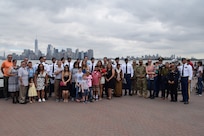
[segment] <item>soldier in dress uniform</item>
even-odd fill
[[[52,95],[52,92],[54,92],[54,81],[55,77],[54,72],[57,66],[56,63],[56,59],[54,56],[52,59],[52,63],[48,66],[50,66],[50,70],[49,75],[50,82],[49,85],[50,83],[49,90],[49,97],[53,96]]]
[[[143,96],[144,98],[148,98],[147,95],[148,94],[146,86],[147,82],[146,81],[146,68],[143,64],[143,60],[139,60],[139,64],[136,68],[137,85],[137,87],[139,91],[140,96]]]
[[[192,68],[191,66],[187,64],[187,62],[186,58],[182,58],[182,64],[183,65],[179,66],[179,70],[181,79],[181,84],[182,90],[181,88],[182,92],[183,100],[180,101],[183,102],[185,103],[183,104],[189,104],[189,97],[188,88],[188,84],[191,82],[192,78]]]

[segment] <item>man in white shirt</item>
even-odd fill
[[[71,61],[71,57],[69,57],[68,56],[67,61],[64,66],[66,65],[70,66],[69,67],[70,72],[73,68],[73,63]]]
[[[182,58],[182,64],[179,68],[180,75],[181,79],[181,84],[182,90],[181,88],[182,92],[183,100],[180,102],[184,102],[184,104],[189,104],[189,99],[188,84],[190,83],[192,79],[192,68],[191,66],[187,64],[187,62],[186,58]]]
[[[125,94],[126,96],[127,94],[127,88],[129,91],[129,95],[132,96],[131,89],[131,78],[133,77],[133,73],[134,74],[132,65],[129,63],[128,64],[128,60],[126,57],[125,62],[122,66],[122,70],[124,74],[124,79],[126,80],[126,84],[124,84]]]
[[[46,58],[42,56],[39,58],[39,62],[34,65],[34,70],[36,71],[38,67],[39,64],[43,64],[44,68],[48,75],[50,71],[50,66],[45,62],[46,60]]]
[[[89,63],[89,67],[91,74],[94,70],[95,66],[95,60],[92,56],[91,61],[90,65]]]
[[[49,97],[51,97],[52,96],[52,92],[54,92],[54,82],[55,76],[54,72],[57,66],[56,63],[56,58],[53,57],[52,60],[52,64],[49,65],[50,67],[49,77],[50,81],[49,93]]]

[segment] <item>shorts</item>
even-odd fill
[[[93,91],[99,91],[99,85],[93,85],[92,87]]]
[[[89,92],[88,89],[84,89],[83,96],[88,96]]]

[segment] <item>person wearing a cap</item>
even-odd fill
[[[166,62],[164,67],[161,68],[161,72],[160,73],[161,77],[161,81],[160,79],[161,83],[160,81],[161,85],[162,94],[161,97],[164,101],[166,97],[167,100],[168,99],[169,91],[168,87],[168,83],[167,76],[169,72],[169,66],[170,66],[169,62]],[[167,90],[167,94],[166,92]]]
[[[155,95],[154,93],[155,97],[158,97],[160,89],[162,88],[162,84],[159,84],[162,82],[162,78],[161,73],[163,67],[164,67],[163,63],[163,59],[164,58],[160,57],[158,59],[158,72],[156,76],[155,77],[155,81],[154,79],[155,85],[154,83],[155,87],[154,85],[155,91],[154,89],[155,93]]]
[[[146,69],[144,65],[143,64],[143,60],[140,59],[139,62],[139,64],[136,69],[137,84],[137,85],[139,92],[140,96],[143,96],[144,98],[148,98],[147,95],[148,93],[146,87],[147,82],[146,81]]]
[[[124,74],[124,79],[126,80],[126,84],[124,84],[125,94],[126,96],[127,94],[127,90],[129,90],[129,95],[132,96],[131,87],[131,78],[132,78],[134,73],[133,70],[132,66],[129,62],[128,64],[128,57],[127,59],[126,57],[125,62],[122,66],[122,70]]]
[[[189,104],[189,97],[188,88],[188,84],[191,82],[192,78],[192,68],[191,66],[187,64],[187,62],[186,58],[182,58],[182,64],[179,68],[180,75],[181,79],[181,87],[183,100],[180,102],[184,102],[184,104]]]

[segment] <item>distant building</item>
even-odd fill
[[[79,49],[76,49],[75,52],[75,59],[79,58]]]
[[[51,59],[54,53],[54,49],[52,45],[50,44],[48,44],[47,51],[47,56],[46,54],[47,59]]]
[[[80,52],[79,53],[79,59],[83,59],[84,57],[84,52],[82,51]]]
[[[39,54],[38,45],[38,41],[39,40],[35,39],[35,55],[38,56]]]
[[[72,48],[71,50],[71,48],[67,48],[67,57],[73,58]]]
[[[91,59],[94,55],[93,50],[91,49],[89,49],[87,53],[88,60],[89,59]]]

